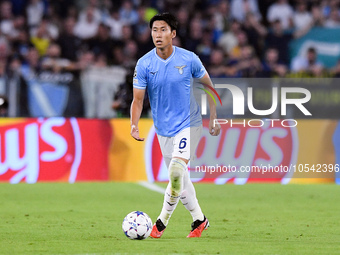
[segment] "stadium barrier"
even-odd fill
[[[23,84],[27,84],[27,105],[26,107],[29,113],[25,114],[21,111],[14,110],[19,109],[23,107],[23,103],[15,98],[11,99],[14,107],[10,107],[8,116],[12,117],[23,116],[42,117],[73,116],[91,118],[105,118],[107,119],[116,117],[116,113],[112,108],[112,101],[119,85],[125,82],[126,70],[120,66],[104,67],[90,67],[80,73],[68,71],[53,72],[48,70],[32,73],[30,69],[24,66],[22,69],[22,76],[26,82],[21,85],[19,76],[15,76],[10,80],[12,85],[22,90],[24,86]]]
[[[0,181],[14,183],[25,182],[29,183],[47,182],[112,181],[167,181],[167,174],[151,119],[141,119],[139,125],[140,135],[147,139],[143,142],[138,142],[130,137],[130,123],[128,119],[114,119],[108,120],[73,118],[2,118],[0,122],[0,143],[1,148],[0,173]],[[221,136],[213,138],[215,149],[214,153],[215,170],[214,174],[202,171],[196,176],[192,175],[194,181],[207,182],[213,182],[217,184],[232,182],[240,184],[248,182],[314,183],[334,182],[335,175],[339,172],[339,138],[340,128],[337,120],[298,120],[298,125],[294,127],[264,127],[252,128],[239,125],[232,128],[222,124]],[[204,121],[203,137],[197,151],[197,160],[200,165],[206,165],[205,158],[207,153],[208,122]],[[239,169],[243,166],[243,171],[218,172],[218,165],[223,166],[232,165]],[[259,166],[254,170],[249,173],[250,166]],[[208,147],[210,156],[212,147]],[[191,173],[196,170],[191,167]],[[280,166],[282,171],[276,171]]]
[[[41,181],[68,182],[72,183],[76,181],[108,181],[109,166],[108,162],[110,141],[112,134],[112,130],[109,121],[99,120],[68,118],[53,118],[5,119],[0,120],[1,153],[0,170],[0,181],[15,183],[23,182],[34,183]]]

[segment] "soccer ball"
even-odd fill
[[[122,228],[125,235],[130,239],[137,240],[141,240],[145,239],[150,235],[152,228],[152,221],[150,217],[145,213],[141,211],[134,211],[130,213],[124,218],[122,225]]]

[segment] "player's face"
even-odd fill
[[[154,45],[158,48],[163,49],[172,44],[172,39],[176,36],[176,32],[175,30],[171,31],[171,27],[164,21],[154,21],[153,24],[151,33]]]

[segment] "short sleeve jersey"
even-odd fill
[[[149,97],[154,124],[157,134],[168,137],[172,137],[185,128],[192,126],[198,126],[202,124],[202,118],[200,113],[200,109],[193,95],[192,78],[201,78],[205,75],[206,70],[197,55],[190,51],[174,46],[173,47],[173,53],[165,60],[158,56],[155,48],[138,60],[135,70],[133,82],[134,88],[141,89],[146,89]]]

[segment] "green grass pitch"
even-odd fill
[[[164,196],[134,183],[79,183],[75,184],[57,183],[42,183],[33,185],[23,184],[14,185],[0,184],[0,254],[340,254],[340,187],[333,184],[315,185],[248,184],[243,186],[229,185],[195,184],[201,206],[212,226],[198,239],[185,238],[190,231],[191,217],[181,204],[178,205],[162,238],[157,240],[149,238],[141,241],[126,238],[121,228],[122,221],[126,214],[135,210],[147,212],[154,222],[160,211]]]

